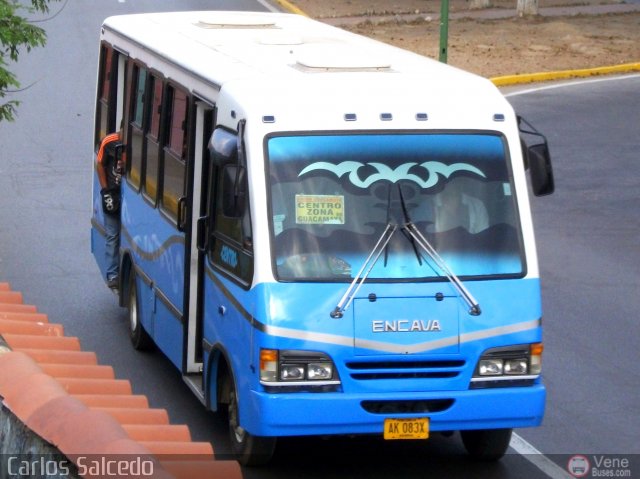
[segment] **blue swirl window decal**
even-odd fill
[[[348,178],[354,186],[361,188],[367,188],[377,181],[385,181],[396,183],[403,180],[412,181],[424,189],[436,186],[440,175],[444,178],[448,178],[457,171],[465,171],[473,173],[484,178],[484,173],[475,166],[464,163],[456,163],[449,165],[435,161],[428,161],[420,164],[414,163],[405,163],[393,169],[387,165],[375,162],[366,164],[353,161],[346,161],[336,165],[326,162],[318,162],[305,167],[297,176],[301,176],[315,170],[321,170],[330,171],[340,178],[349,172]],[[365,166],[373,167],[377,172],[370,175],[363,181],[358,175],[358,170]],[[424,180],[419,176],[408,172],[414,166],[419,166],[428,172],[428,179]]]

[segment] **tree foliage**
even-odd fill
[[[15,75],[9,70],[10,64],[18,61],[20,54],[24,51],[28,52],[33,48],[46,45],[46,34],[44,29],[31,23],[26,17],[37,12],[45,13],[49,12],[48,3],[59,0],[31,0],[24,2],[17,0],[0,0],[0,102],[3,102],[7,94],[20,88],[20,83]],[[0,120],[12,121],[19,102],[15,100],[10,100],[0,104]]]

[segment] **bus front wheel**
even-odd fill
[[[135,350],[146,351],[153,348],[153,342],[151,338],[144,329],[140,321],[139,312],[139,307],[135,273],[132,271],[129,277],[128,294],[128,300],[127,304],[128,308],[130,340]]]
[[[483,461],[497,461],[505,454],[509,446],[512,433],[512,429],[488,429],[486,430],[464,430],[460,431],[461,437],[464,445],[469,455],[475,459]]]
[[[228,414],[230,441],[233,453],[240,464],[246,466],[258,466],[266,464],[270,461],[275,450],[276,442],[276,438],[272,437],[264,437],[254,436],[240,426],[239,421],[239,411],[236,393],[234,385],[232,383],[229,394]]]

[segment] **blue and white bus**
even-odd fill
[[[318,435],[379,435],[387,439],[427,439],[432,432],[459,431],[470,455],[495,460],[505,453],[513,428],[539,426],[545,409],[545,388],[541,379],[542,334],[540,284],[526,175],[529,170],[534,195],[552,193],[553,181],[546,139],[515,113],[498,89],[487,80],[418,55],[292,14],[224,12],[188,12],[118,16],[105,19],[101,34],[94,146],[123,123],[125,170],[120,192],[119,304],[128,308],[132,343],[138,350],[156,345],[178,369],[207,409],[228,411],[231,444],[242,464],[262,464],[271,457],[278,437]],[[105,231],[98,179],[94,173],[91,247],[101,271],[105,272]]]

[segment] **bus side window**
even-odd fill
[[[98,87],[98,97],[96,107],[97,112],[94,139],[94,148],[97,150],[102,140],[106,135],[115,131],[116,98],[117,76],[117,55],[110,46],[103,43],[100,54],[99,80]]]
[[[140,66],[136,65],[133,71],[133,78],[129,95],[131,108],[130,121],[130,133],[128,145],[129,149],[127,165],[127,179],[134,189],[139,190],[141,183],[141,177],[143,153],[144,141],[144,131],[148,122],[148,117],[145,113],[147,109],[146,104],[148,81],[148,73],[146,69]]]
[[[161,137],[162,133],[161,124],[161,116],[163,108],[163,99],[164,85],[162,79],[154,75],[150,75],[151,84],[150,87],[151,100],[149,128],[146,137],[146,145],[145,160],[143,168],[144,172],[144,189],[145,197],[155,206],[157,202],[159,182],[159,175],[161,147]]]
[[[189,99],[184,91],[170,87],[168,110],[171,116],[169,124],[168,137],[168,142],[164,152],[164,157],[161,205],[163,209],[173,220],[177,222],[179,200],[184,196],[187,152]]]

